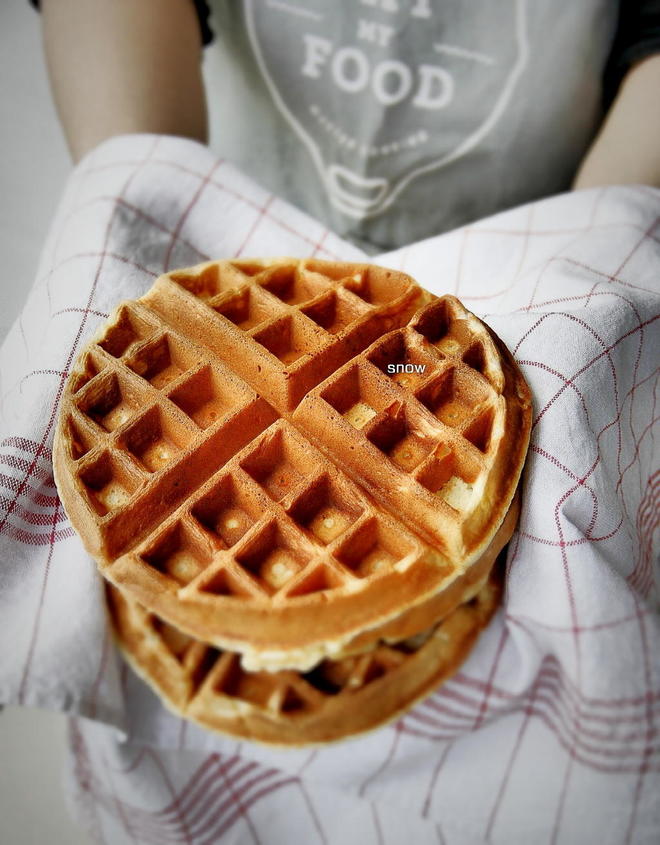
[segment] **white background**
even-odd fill
[[[0,139],[0,252],[2,256],[2,275],[0,279],[0,338],[4,335],[16,317],[34,277],[41,245],[63,184],[70,167],[69,159],[50,99],[41,46],[38,14],[29,6],[28,0],[10,0],[0,4],[0,100],[3,118]]]

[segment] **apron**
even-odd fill
[[[247,0],[243,3],[215,1],[212,14],[216,40],[206,55],[214,149],[273,192],[315,216],[340,235],[372,250],[399,246],[439,233],[515,205],[567,189],[602,120],[602,78],[615,33],[619,9],[615,0],[589,0],[559,4],[554,0],[358,0],[340,3],[323,0]]]

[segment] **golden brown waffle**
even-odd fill
[[[510,476],[512,467],[522,467],[527,448],[529,397],[527,386],[517,373],[505,347],[453,297],[444,297],[423,308],[407,326],[384,336],[306,395],[293,415],[294,423],[317,442],[336,462],[380,503],[447,556],[454,565],[471,562],[487,546],[509,507],[518,478]],[[388,376],[389,369],[398,365],[405,370]],[[423,372],[406,372],[421,367]]]
[[[433,298],[403,274],[366,265],[284,259],[271,262],[215,262],[162,276],[140,301],[124,303],[79,359],[64,393],[54,448],[55,477],[66,512],[105,576],[159,616],[196,638],[243,654],[245,667],[308,669],[324,657],[342,654],[351,643],[403,618],[427,621],[452,610],[482,577],[473,569],[492,543],[512,501],[524,460],[530,428],[530,394],[508,351],[456,298]]]
[[[493,576],[471,601],[458,607],[436,627],[415,638],[393,645],[380,645],[366,654],[335,660],[325,660],[305,674],[288,670],[276,672],[245,672],[236,653],[222,652],[191,638],[154,616],[113,586],[108,589],[108,601],[118,643],[130,664],[172,711],[209,729],[244,739],[285,746],[300,746],[333,742],[375,728],[396,718],[454,673],[468,655],[482,628],[488,623],[499,603],[502,587]]]

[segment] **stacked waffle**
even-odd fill
[[[108,582],[108,599],[117,639],[129,661],[171,709],[207,727],[245,738],[284,745],[330,742],[374,727],[395,717],[456,670],[498,605],[501,592],[493,563],[513,532],[517,516],[517,487],[528,444],[531,408],[528,388],[503,343],[453,297],[435,298],[403,274],[369,265],[282,259],[271,261],[212,262],[161,276],[141,300],[123,303],[78,360],[63,396],[54,449],[55,477],[68,516]]]

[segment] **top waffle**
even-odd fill
[[[472,568],[490,546],[512,501],[526,453],[531,416],[529,392],[508,351],[494,335],[453,297],[434,298],[403,274],[367,265],[285,260],[214,262],[161,276],[142,300],[124,303],[78,360],[64,392],[54,448],[55,477],[68,516],[106,576],[147,608],[196,638],[243,653],[246,665],[306,669],[325,656],[339,653],[352,639],[451,589],[456,607],[474,582]]]

